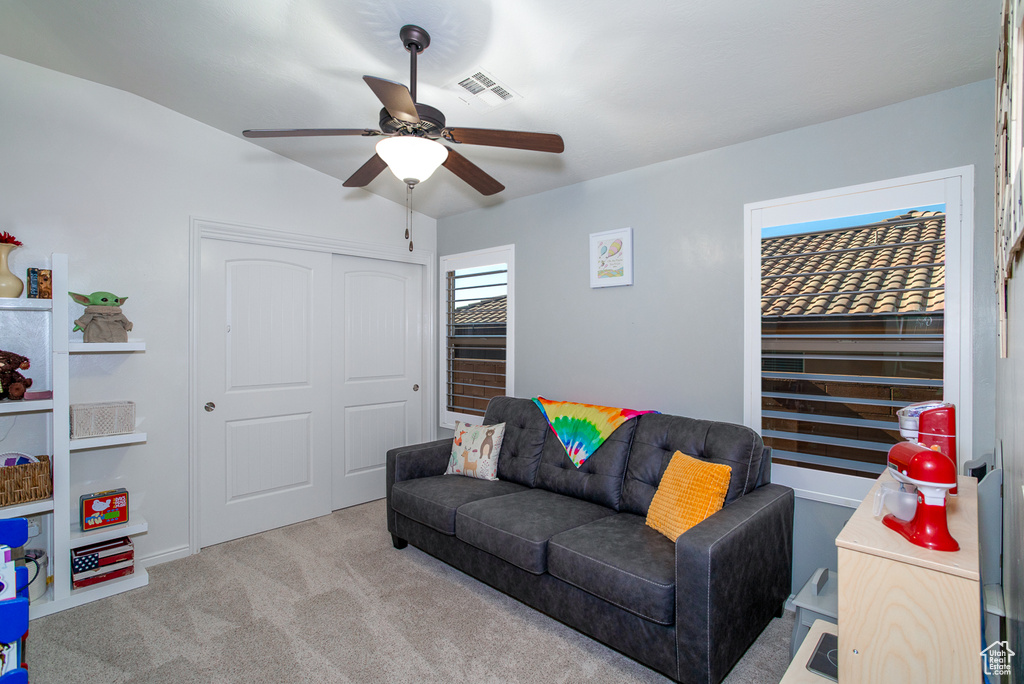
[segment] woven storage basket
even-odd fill
[[[52,495],[52,486],[50,460],[48,456],[40,455],[38,463],[0,467],[0,506],[6,506],[25,503],[48,498]]]
[[[135,406],[133,402],[122,401],[82,404],[74,404],[70,406],[71,438],[75,439],[100,436],[132,433],[135,429]]]

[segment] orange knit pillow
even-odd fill
[[[650,505],[645,524],[675,541],[683,533],[723,507],[731,476],[731,466],[707,462],[676,451],[665,471]]]

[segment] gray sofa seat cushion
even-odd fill
[[[518,483],[530,487],[535,485],[536,476],[546,438],[551,431],[542,413],[530,400],[504,396],[491,398],[481,423],[489,425],[505,423],[505,431],[499,458],[497,475],[499,479]]]
[[[651,621],[666,625],[674,624],[675,588],[675,544],[663,535],[646,526],[644,517],[626,513],[620,513],[552,536],[548,546],[548,573],[627,611]]]
[[[761,438],[756,432],[742,425],[660,414],[646,414],[639,417],[622,485],[622,497],[618,510],[646,516],[651,501],[672,456],[677,450],[693,457],[720,464],[730,465],[732,471],[725,506],[756,488],[764,448]]]
[[[462,505],[483,499],[500,496],[525,490],[522,485],[503,481],[491,481],[452,474],[420,478],[397,482],[392,486],[391,506],[397,512],[447,535],[454,535],[456,527],[456,512]]]
[[[553,535],[614,514],[612,510],[595,504],[540,489],[532,489],[513,494],[465,504],[459,508],[456,518],[456,537],[463,541],[534,574],[543,574],[547,568],[547,542]]]

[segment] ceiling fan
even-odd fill
[[[449,143],[478,145],[557,153],[564,151],[563,139],[557,134],[471,128],[447,127],[443,113],[434,107],[416,102],[417,55],[430,45],[429,33],[418,26],[405,25],[399,33],[405,47],[410,53],[411,67],[410,86],[377,77],[363,76],[364,80],[384,106],[380,114],[379,129],[263,129],[242,131],[246,138],[325,136],[386,136],[376,145],[376,153],[343,183],[347,187],[365,187],[388,166],[398,178],[410,186],[426,179],[440,164],[485,196],[503,191],[504,186],[454,149],[436,141],[440,138]],[[423,163],[427,168],[407,168],[403,165],[406,157],[414,164]]]

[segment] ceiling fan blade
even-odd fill
[[[387,168],[387,164],[379,155],[375,154],[344,182],[342,186],[349,187],[364,187],[374,180],[383,170]]]
[[[441,164],[479,192],[486,196],[495,194],[505,189],[503,185],[455,150],[449,148],[448,158]]]
[[[451,128],[445,128],[442,132],[443,137],[451,142],[547,152],[560,153],[564,151],[564,143],[560,135],[554,134],[499,130],[495,129]]]
[[[248,138],[302,137],[313,136],[371,136],[382,135],[380,131],[368,129],[335,129],[326,128],[322,129],[270,129],[244,130],[242,135]]]
[[[390,114],[397,119],[411,123],[419,123],[420,119],[416,109],[415,103],[408,88],[403,84],[371,76],[363,76],[363,80],[367,83]]]

